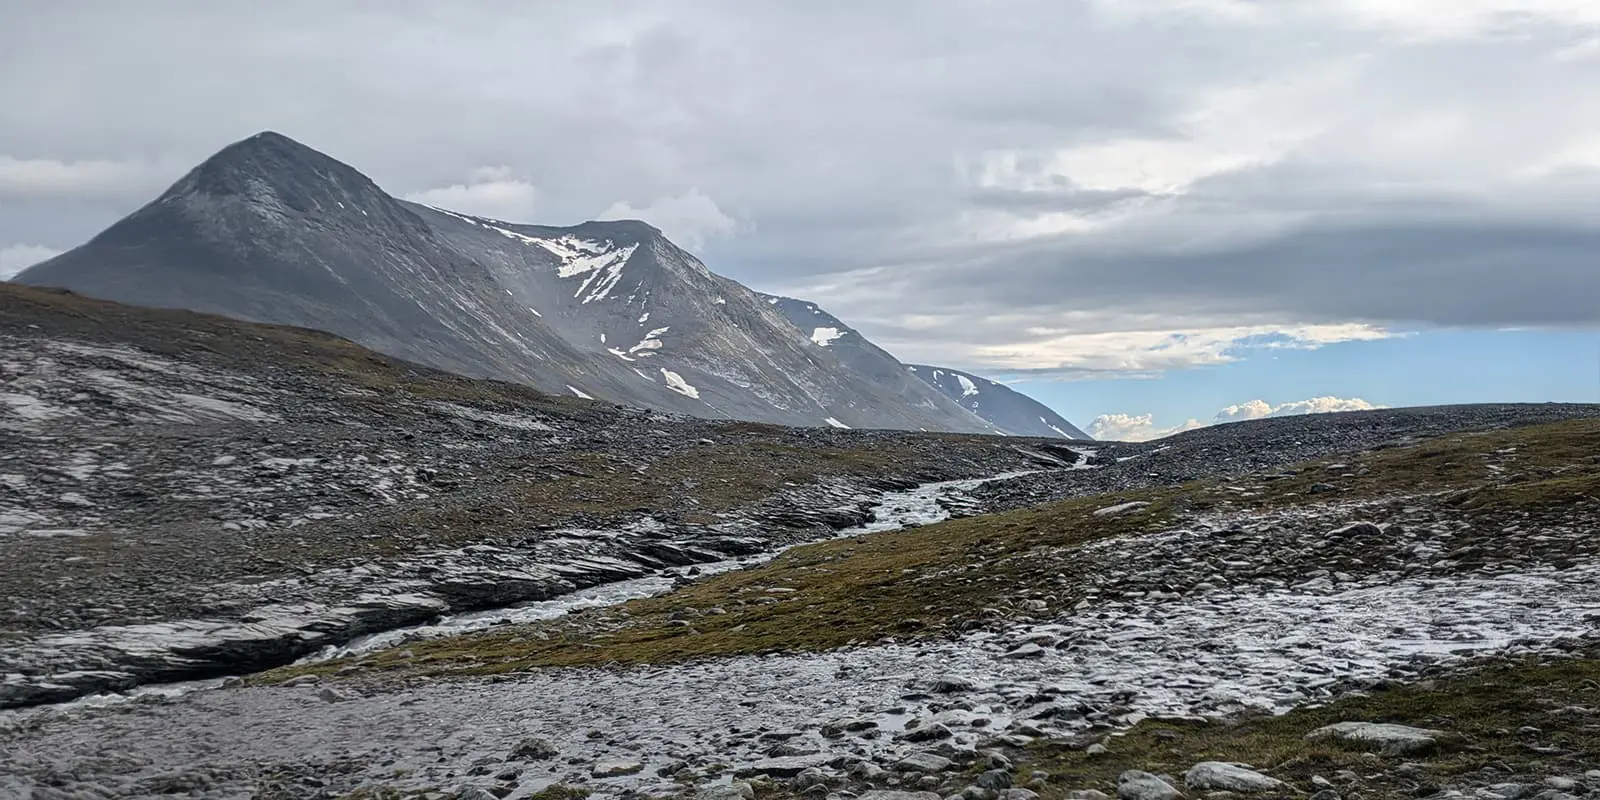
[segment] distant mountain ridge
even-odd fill
[[[329,331],[385,353],[470,376],[511,380],[543,390],[692,415],[800,425],[992,432],[994,427],[947,397],[905,377],[858,369],[836,349],[817,345],[765,299],[735,281],[719,276],[645,222],[591,222],[565,227],[511,223],[419,205],[392,197],[359,171],[280,134],[265,132],[228,146],[189,172],[162,195],[79,247],[20,272],[14,282],[66,288],[89,296],[146,306],[180,308]]]
[[[816,346],[829,349],[855,370],[906,396],[920,398],[931,395],[956,403],[985,421],[996,434],[1088,440],[1092,438],[1045,405],[999,383],[968,373],[948,368],[905,364],[864,337],[860,332],[810,301],[770,294],[759,295],[779,310]]]
[[[943,394],[979,416],[1015,435],[1045,437],[1057,436],[1069,439],[1090,441],[1094,439],[1047,406],[1002,384],[973,374],[949,368],[925,365],[907,365],[911,372],[939,389]]]

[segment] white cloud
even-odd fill
[[[1180,425],[1159,429],[1154,423],[1153,415],[1148,414],[1135,416],[1123,414],[1110,414],[1097,417],[1088,426],[1087,432],[1096,439],[1110,441],[1147,441],[1202,427],[1204,424],[1192,418]]]
[[[19,198],[32,200],[53,198],[96,199],[118,198],[128,194],[155,190],[174,179],[181,171],[172,165],[128,160],[90,160],[68,161],[49,159],[22,159],[0,154],[0,198]]]
[[[1227,407],[1217,413],[1210,424],[1218,424],[1263,418],[1347,411],[1369,410],[1383,407],[1359,398],[1340,398],[1332,395],[1274,405],[1258,399]],[[1168,427],[1157,426],[1152,415],[1107,414],[1096,418],[1088,426],[1088,432],[1097,439],[1117,441],[1147,441],[1202,427],[1209,425],[1192,418],[1179,425]]]
[[[511,168],[504,166],[489,166],[474,169],[466,182],[406,194],[404,199],[457,212],[511,222],[526,223],[536,220],[538,192],[533,183],[514,177]]]
[[[1281,404],[1275,406],[1258,399],[1221,409],[1214,419],[1214,423],[1220,423],[1245,420],[1316,413],[1365,410],[1380,408],[1363,399],[1355,398],[1344,399],[1332,396],[1325,396]]]
[[[57,255],[62,251],[43,246],[20,244],[0,248],[0,281],[8,280],[28,267]]]
[[[966,362],[999,369],[1104,372],[1154,372],[1230,363],[1240,360],[1248,351],[1258,349],[1292,349],[1311,350],[1335,343],[1387,339],[1400,334],[1371,325],[1354,323],[1317,325],[1260,325],[1179,330],[1148,329],[1092,332],[1036,327],[1016,332],[1029,338],[1025,340],[970,348]],[[925,358],[912,352],[911,358]]]
[[[722,210],[713,200],[696,187],[681,195],[659,198],[639,208],[624,201],[615,202],[597,217],[603,220],[640,219],[658,228],[671,240],[680,246],[690,249],[702,247],[708,239],[732,233],[738,226],[736,221]]]

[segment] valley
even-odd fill
[[[1600,615],[1600,407],[1558,404],[1436,407],[1310,416],[1221,425],[1146,444],[768,425],[629,408],[455,375],[378,355],[333,336],[200,314],[123,306],[56,291],[1,285],[0,572],[6,615],[0,635],[0,751],[7,767],[0,791],[31,797],[739,797],[1032,797],[1160,796],[1165,786],[1201,797],[1232,780],[1265,797],[1576,796],[1595,785],[1594,630]],[[1376,751],[1304,738],[1332,722],[1395,723],[1438,733],[1425,749]]]

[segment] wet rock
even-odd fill
[[[1183,797],[1182,793],[1162,778],[1147,772],[1136,770],[1128,770],[1119,775],[1117,783],[1117,795],[1120,800],[1176,800]]]
[[[942,800],[936,792],[921,791],[870,790],[860,794],[857,800]]]
[[[1343,722],[1319,728],[1306,735],[1307,741],[1332,740],[1345,745],[1378,752],[1388,756],[1426,754],[1436,751],[1443,732],[1389,723]]]
[[[1214,790],[1249,793],[1279,790],[1287,787],[1282,781],[1262,774],[1241,765],[1222,762],[1203,762],[1195,765],[1185,774],[1184,781],[1187,788],[1195,790]]]

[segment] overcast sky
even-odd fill
[[[712,268],[755,287],[813,299],[905,359],[1043,380],[1156,376],[1258,356],[1439,330],[1592,330],[1600,319],[1600,3],[1593,0],[920,0],[913,2],[311,2],[241,3],[0,1],[0,272],[75,245],[148,200],[210,152],[262,129],[277,130],[357,167],[394,194],[510,220],[568,224],[592,217],[642,216],[703,255]]]

